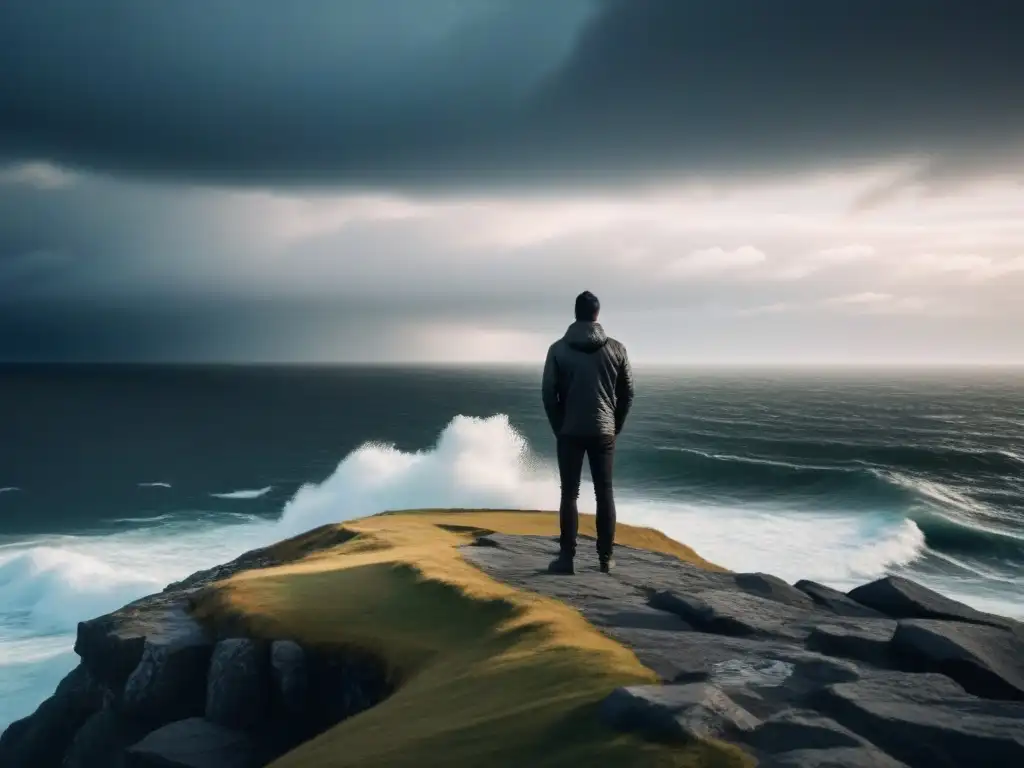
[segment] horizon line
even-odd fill
[[[204,367],[323,368],[434,368],[457,369],[486,368],[535,368],[543,366],[543,360],[531,361],[445,361],[401,360],[387,361],[247,360],[32,360],[0,359],[0,367]],[[799,361],[743,360],[723,361],[719,360],[655,361],[641,358],[631,361],[633,368],[721,368],[796,369],[825,368],[860,369],[879,368],[898,369],[955,368],[959,369],[1000,368],[1024,368],[1024,361],[962,361],[936,360],[932,361],[846,360]]]

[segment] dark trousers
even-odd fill
[[[613,550],[616,518],[612,481],[612,476],[615,441],[613,437],[582,437],[558,436],[557,451],[561,488],[560,515],[560,548],[563,556],[574,557],[578,532],[578,500],[584,456],[588,457],[596,498],[597,551],[601,559],[610,558]]]

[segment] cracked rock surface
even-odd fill
[[[550,575],[546,569],[558,546],[550,537],[489,534],[462,548],[464,558],[501,582],[566,602],[607,635],[630,648],[662,681],[660,685],[621,688],[609,694],[599,711],[609,727],[670,743],[712,737],[735,743],[752,754],[763,768],[995,768],[1024,766],[1024,627],[1012,619],[981,613],[907,580],[890,576],[846,593],[804,580],[792,586],[772,575],[709,572],[667,556],[619,546],[613,573],[603,574],[581,556],[575,576]],[[228,564],[201,572],[111,613],[80,624],[75,649],[82,661],[33,714],[12,724],[0,737],[0,767],[21,768],[257,768],[335,724],[385,699],[393,690],[382,661],[356,649],[305,648],[288,639],[255,642],[229,629],[214,637],[190,618],[190,602],[197,590],[234,572],[277,564],[266,550],[255,550]]]
[[[640,660],[662,677],[662,685],[618,689],[603,703],[602,716],[610,726],[658,740],[679,741],[710,735],[741,745],[764,766],[822,768],[975,768],[979,766],[1024,766],[1024,627],[1014,620],[979,612],[906,579],[889,577],[844,593],[805,580],[792,586],[768,574],[711,573],[668,556],[622,547],[616,548],[617,569],[606,575],[580,556],[574,576],[551,575],[546,569],[558,546],[552,538],[491,534],[462,550],[467,560],[502,582],[564,601],[612,638],[631,648]]]

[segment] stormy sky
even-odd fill
[[[644,362],[1024,362],[1024,6],[1016,0],[630,0],[180,0],[37,0],[0,4],[0,360],[535,362],[571,319],[572,298],[586,288],[602,297],[605,327]]]

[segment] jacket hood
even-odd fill
[[[578,321],[569,326],[563,338],[570,347],[583,352],[593,352],[603,348],[609,339],[601,325],[597,322]]]

